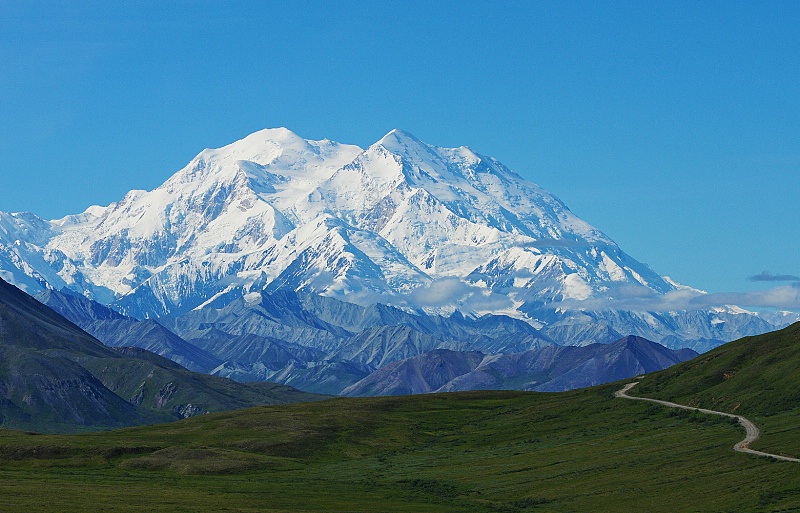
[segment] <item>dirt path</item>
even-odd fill
[[[627,394],[638,382],[627,383],[622,389],[615,392],[615,397],[643,401],[651,402],[670,407],[694,411],[737,419],[739,423],[746,429],[746,438],[733,446],[735,451],[762,456],[769,457],[783,461],[800,462],[800,459],[772,454],[750,449],[749,445],[760,437],[760,431],[756,425],[751,421],[742,416],[718,411],[681,405],[676,403],[661,400],[631,396]]]

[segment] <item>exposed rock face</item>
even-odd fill
[[[179,407],[177,410],[178,415],[182,418],[187,418],[205,413],[208,413],[201,408],[190,403]]]
[[[160,409],[164,407],[174,396],[177,390],[176,386],[171,381],[162,387],[156,394],[155,399],[155,406]]]

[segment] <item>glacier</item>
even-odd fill
[[[393,130],[366,149],[327,140],[306,140],[285,128],[262,130],[221,148],[204,150],[153,191],[133,190],[111,206],[91,206],[81,213],[48,222],[30,213],[0,213],[0,276],[31,293],[64,288],[139,319],[181,315],[199,308],[220,308],[239,297],[282,290],[327,296],[362,305],[385,304],[413,311],[447,315],[457,311],[477,318],[486,313],[511,315],[559,333],[633,334],[657,340],[672,336],[681,339],[723,340],[740,334],[733,325],[755,332],[777,327],[754,314],[729,308],[724,312],[614,312],[612,303],[603,304],[621,289],[634,296],[659,297],[685,289],[625,253],[613,240],[570,211],[558,198],[515,173],[495,159],[465,147],[443,148],[426,144],[403,130]],[[579,323],[583,330],[567,328]]]

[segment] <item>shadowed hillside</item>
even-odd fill
[[[270,383],[242,384],[226,379],[191,372],[170,361],[143,350],[109,348],[46,306],[0,279],[0,422],[3,427],[59,432],[116,427],[173,420],[208,412],[293,401],[319,399],[317,395],[304,393],[287,386]]]

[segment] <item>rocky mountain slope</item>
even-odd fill
[[[190,372],[169,360],[138,348],[109,348],[40,302],[0,279],[0,427],[53,431],[71,431],[124,426],[173,420],[211,411],[219,411],[257,405],[317,399],[318,396],[271,383],[242,384],[223,378]]]
[[[458,309],[467,314],[504,313],[528,320],[550,338],[565,344],[588,344],[630,334],[701,348],[785,325],[789,319],[767,319],[733,308],[662,313],[642,308],[617,309],[608,299],[621,295],[655,298],[682,288],[624,253],[609,237],[576,216],[553,195],[517,175],[496,160],[465,147],[443,148],[425,144],[406,132],[394,130],[366,149],[325,140],[306,140],[285,129],[267,129],[219,149],[207,149],[153,191],[132,191],[118,202],[47,222],[30,213],[0,213],[0,275],[32,293],[66,288],[137,319],[179,315],[208,306],[217,309],[250,296],[284,290],[327,296],[366,306],[384,303],[412,311],[449,314]]]
[[[218,150],[205,150],[155,191],[132,191],[119,202],[48,223],[29,214],[5,214],[0,218],[5,270],[24,281],[39,280],[57,289],[66,286],[139,317],[186,311],[235,286],[253,288],[306,290],[331,295],[381,294],[435,307],[454,307],[462,298],[455,293],[441,299],[402,296],[444,278],[444,286],[473,286],[485,293],[513,291],[515,303],[585,297],[614,283],[634,283],[662,292],[674,288],[642,264],[625,255],[609,238],[571,213],[557,198],[518,176],[497,161],[463,148],[436,148],[400,131],[393,131],[366,150],[325,140],[309,142],[284,129],[264,130]]]
[[[102,338],[128,337],[128,344],[146,348],[177,361],[192,360],[198,351],[220,362],[210,373],[243,381],[275,381],[313,392],[358,395],[377,395],[484,389],[521,389],[547,391],[568,390],[656,371],[698,355],[690,349],[675,351],[638,337],[626,337],[609,344],[592,344],[584,347],[558,346],[528,324],[510,317],[488,316],[476,320],[459,316],[443,317],[412,314],[381,305],[368,308],[314,296],[302,297],[287,291],[262,296],[260,302],[234,302],[219,310],[208,308],[169,320],[172,328],[187,340],[161,326],[157,333],[167,333],[171,336],[159,338],[147,336],[148,331],[132,329],[113,331],[123,322],[147,326],[156,321],[120,320],[105,307],[82,297],[51,291],[38,297],[93,329]],[[81,312],[92,312],[93,322],[83,318]]]
[[[343,395],[399,395],[419,393],[506,389],[511,390],[562,391],[596,385],[660,370],[696,357],[697,353],[689,349],[674,351],[642,338],[629,336],[609,344],[594,344],[582,347],[570,346],[550,346],[520,353],[488,355],[478,352],[453,351],[441,349],[395,362],[382,368],[343,391]]]
[[[445,317],[407,312],[387,305],[360,306],[321,296],[300,296],[296,293],[284,290],[269,294],[252,294],[233,301],[219,309],[208,307],[176,317],[142,321],[125,317],[87,298],[59,291],[46,291],[36,297],[110,346],[126,345],[146,349],[177,362],[209,373],[242,381],[271,381],[288,384],[304,390],[322,393],[338,393],[388,363],[441,348],[460,350],[479,349],[487,353],[514,352],[551,345],[552,341],[529,324],[514,318],[488,315],[477,319],[456,315]]]

